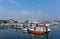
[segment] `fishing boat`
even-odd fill
[[[46,29],[45,24],[40,24],[40,26],[38,27],[33,28],[35,29],[29,29],[29,34],[40,35],[41,36],[45,34],[46,34]],[[50,28],[47,28],[47,31],[50,32],[51,31]],[[49,26],[49,24],[46,24],[46,26]]]

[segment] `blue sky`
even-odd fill
[[[59,20],[60,20],[60,0],[0,0],[0,19],[9,19],[22,20],[48,20],[46,19],[51,20],[56,20],[54,19]]]

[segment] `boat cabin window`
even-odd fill
[[[24,28],[26,28],[28,26],[24,24],[23,27]]]
[[[36,27],[38,27],[38,24],[36,24]]]
[[[7,23],[7,21],[2,22],[5,23]]]

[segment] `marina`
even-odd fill
[[[60,39],[60,0],[0,0],[0,39]]]
[[[9,28],[9,29],[3,29],[3,28],[0,28],[0,34],[1,34],[0,36],[0,39],[28,39],[29,38],[29,39],[33,39],[34,38],[34,39],[46,39],[46,34],[45,35],[39,36],[39,35],[33,35],[33,34],[30,34],[22,31],[21,29],[11,29]],[[60,38],[58,33],[60,33],[59,31],[60,31],[59,29],[60,29],[60,25],[57,25],[57,28],[54,27],[55,25],[51,25],[50,29],[51,28],[51,30],[50,33],[47,35],[48,36],[47,39],[52,39],[53,38],[53,39],[57,39],[58,38],[59,39]],[[57,29],[55,30],[55,29]],[[1,33],[2,33],[2,34]],[[1,36],[2,35],[2,36]]]
[[[12,23],[10,24],[8,23],[6,24],[6,23],[0,24],[0,31],[3,31],[3,34],[6,31],[6,33],[10,33],[12,35],[12,34],[15,33],[17,37],[16,38],[12,36],[11,39],[13,39],[14,38],[17,39],[17,38],[19,39],[22,38],[22,39],[28,39],[28,37],[31,37],[29,39],[50,39],[51,36],[50,35],[52,34],[51,32],[52,32],[52,30],[54,30],[56,25],[57,26],[57,29],[59,27],[59,24],[55,24],[54,26],[53,24],[48,24],[48,23],[39,23],[39,22],[28,22],[28,21],[25,21],[24,23],[21,24],[21,23],[19,24],[19,23]],[[26,35],[26,38],[25,37],[20,37],[20,36],[23,36]],[[22,35],[20,35],[21,33]],[[19,36],[17,36],[18,34]],[[52,28],[54,28],[52,29]],[[14,32],[12,33],[12,32]],[[9,32],[8,32],[9,31]],[[53,33],[54,33],[54,32]],[[9,37],[10,37],[10,36]],[[19,37],[19,38],[18,37]]]

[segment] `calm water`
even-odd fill
[[[20,30],[15,31],[17,30],[15,29],[0,29],[0,39],[30,39],[34,38],[30,35],[26,33],[24,33]],[[56,26],[53,25],[49,28],[51,28],[51,31],[48,36],[48,39],[60,39],[60,25],[56,25]],[[44,36],[35,36],[34,39],[46,39],[46,38],[45,34]]]

